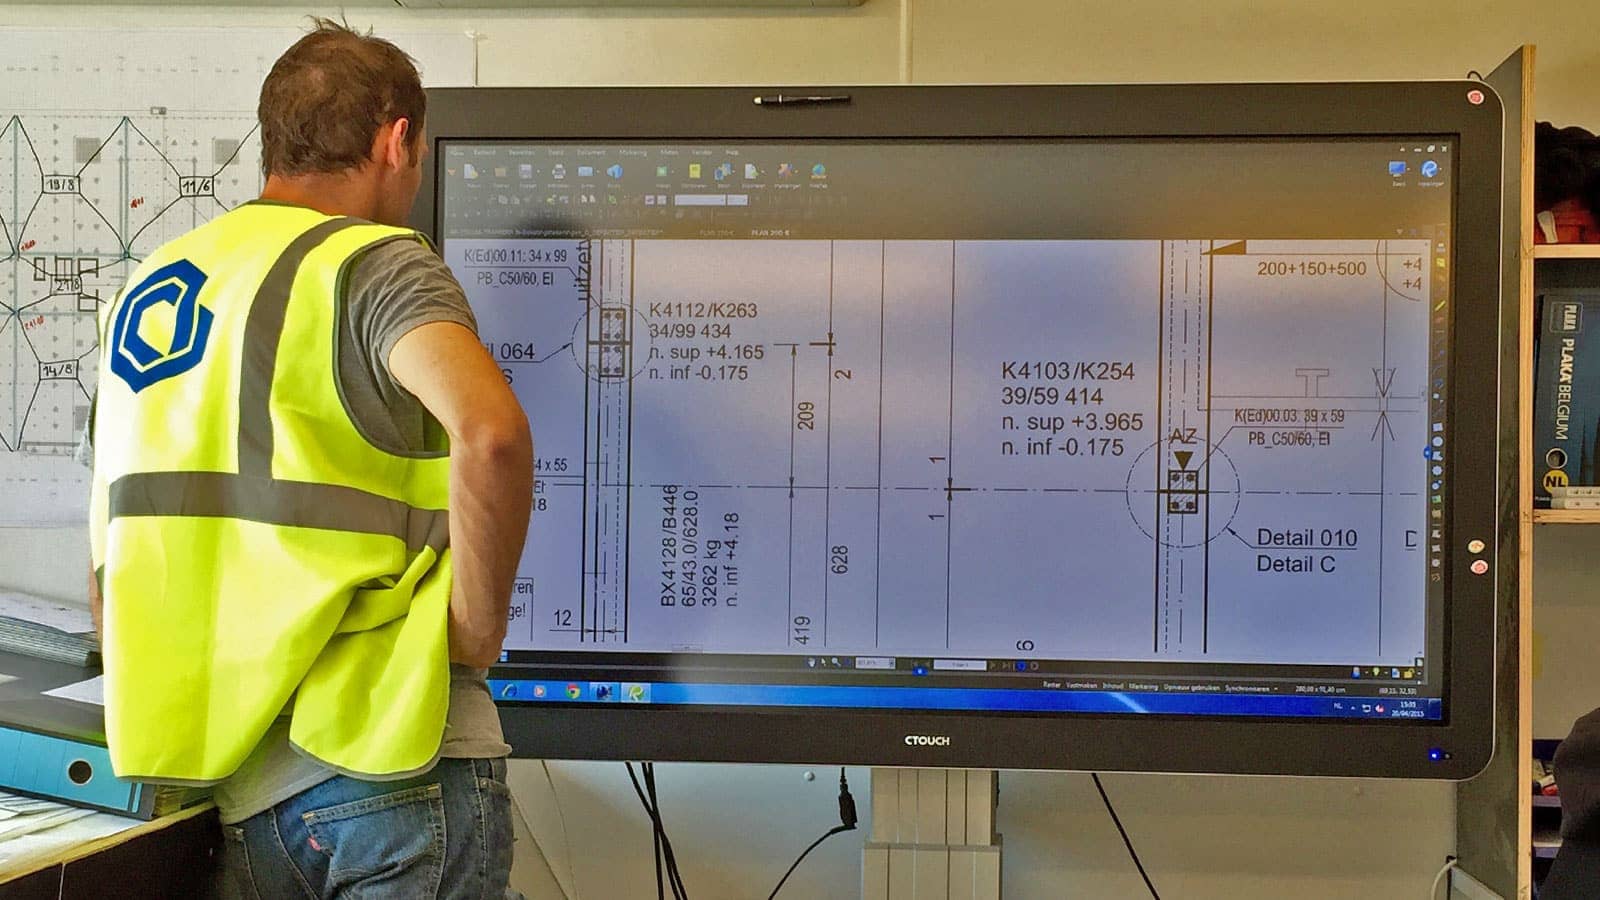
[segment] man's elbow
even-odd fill
[[[457,452],[464,451],[494,464],[509,466],[531,465],[533,450],[528,420],[524,412],[518,407],[506,410],[493,417],[485,417],[464,431],[454,448]]]
[[[474,668],[481,669],[489,668],[499,661],[505,635],[505,628],[472,635],[463,634],[458,630],[453,633],[452,661]]]

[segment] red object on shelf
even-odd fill
[[[1600,225],[1593,212],[1576,197],[1558,202],[1549,209],[1536,215],[1535,244],[1572,243],[1600,243]]]
[[[1538,773],[1535,779],[1535,787],[1538,794],[1545,796],[1552,796],[1557,795],[1558,791],[1554,773],[1547,770]]]

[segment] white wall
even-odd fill
[[[1600,585],[1600,562],[1595,551],[1600,548],[1600,528],[1589,526],[1538,526],[1535,530],[1535,583],[1533,670],[1533,736],[1537,739],[1563,739],[1576,719],[1600,706],[1600,654],[1595,653],[1595,638],[1600,629],[1600,602],[1595,585]]]
[[[1600,125],[1596,86],[1600,81],[1600,53],[1593,38],[1600,28],[1600,5],[1586,0],[1465,0],[1414,7],[1371,0],[1276,2],[1269,0],[1208,0],[1202,3],[1174,3],[1163,0],[1118,0],[1112,3],[1063,3],[1046,0],[914,0],[912,17],[914,78],[920,81],[1035,81],[1369,80],[1462,77],[1471,69],[1487,74],[1519,43],[1537,44],[1536,115],[1563,124]]]
[[[479,33],[481,84],[767,83],[894,82],[905,72],[919,82],[1449,78],[1492,68],[1519,42],[1539,43],[1537,114],[1562,124],[1600,125],[1594,85],[1600,84],[1600,5],[1586,0],[1479,0],[1418,6],[1363,0],[1321,3],[1225,0],[1194,4],[1141,0],[1098,3],[1052,0],[872,0],[844,11],[552,11],[463,15],[350,10],[350,19],[383,27],[474,29]],[[1210,778],[1118,775],[1105,780],[1159,890],[1181,898],[1352,898],[1421,896],[1454,840],[1454,802],[1449,785],[1303,779]],[[832,823],[835,774],[823,768],[807,783],[803,767],[662,766],[663,804],[695,898],[763,897],[799,849]],[[1022,773],[1002,777],[1000,827],[1005,836],[1008,898],[1138,897],[1143,890],[1086,776]],[[573,859],[583,898],[640,898],[654,893],[649,830],[619,764],[552,763],[566,835],[539,765],[514,764],[513,788],[554,868],[563,873]],[[87,557],[82,531],[0,532],[0,584],[69,599],[78,596]],[[0,6],[0,24],[134,27],[191,24],[281,25],[295,22],[301,11]],[[860,834],[836,837],[809,859],[784,896],[845,897],[857,892]],[[526,841],[519,849],[518,885],[541,897],[537,855]],[[866,775],[856,771],[851,781],[865,813]],[[1574,577],[1565,592],[1579,596],[1584,582]]]

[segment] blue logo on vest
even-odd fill
[[[112,346],[111,370],[135,392],[159,382],[182,374],[193,368],[203,358],[214,316],[211,311],[200,305],[196,297],[208,277],[188,260],[180,260],[160,268],[128,292],[112,324],[111,342]],[[143,316],[158,304],[175,306],[170,344],[163,351],[151,346],[140,333]]]

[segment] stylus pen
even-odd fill
[[[811,104],[842,102],[849,102],[850,95],[788,95],[779,94],[766,96],[756,96],[753,101],[757,105],[778,105]]]

